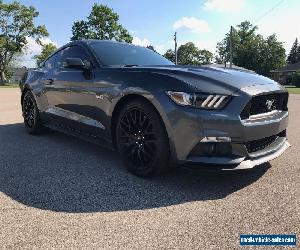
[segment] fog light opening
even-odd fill
[[[204,137],[193,149],[190,153],[190,156],[199,156],[214,157],[218,156],[219,157],[230,155],[232,154],[232,150],[231,139],[230,137]]]

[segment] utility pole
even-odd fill
[[[177,33],[176,31],[174,35],[175,49],[175,65],[177,65]]]
[[[230,32],[230,68],[232,68],[233,53],[232,52],[232,37],[233,33],[232,35],[233,31],[233,27],[231,25]]]

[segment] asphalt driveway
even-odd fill
[[[291,95],[289,105],[290,113],[289,140],[292,145],[284,155],[270,163],[262,165],[251,171],[219,172],[203,171],[178,168],[165,176],[152,179],[141,179],[133,176],[124,169],[116,153],[56,132],[51,132],[45,135],[31,136],[27,134],[22,123],[19,100],[20,94],[18,89],[0,89],[0,248],[29,249],[63,248],[108,249],[175,249],[239,249],[239,235],[252,233],[263,234],[297,234],[299,242],[300,221],[300,95]]]

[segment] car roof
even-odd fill
[[[106,40],[90,39],[84,39],[82,40],[78,40],[72,41],[67,44],[61,47],[64,47],[72,45],[88,45],[94,43],[99,43],[118,44],[131,45],[135,46],[132,44],[124,42],[120,42],[111,40]]]
[[[107,44],[122,44],[130,46],[138,46],[136,45],[124,42],[120,42],[111,40],[107,40],[91,39],[81,39],[83,40],[78,40],[72,41],[60,47],[53,53],[47,57],[41,65],[42,65],[51,57],[55,54],[67,47],[77,45],[86,46],[84,47],[89,47],[90,44],[98,43]]]

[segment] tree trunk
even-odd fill
[[[3,70],[1,73],[0,71],[0,85],[4,85],[6,81],[5,74]]]

